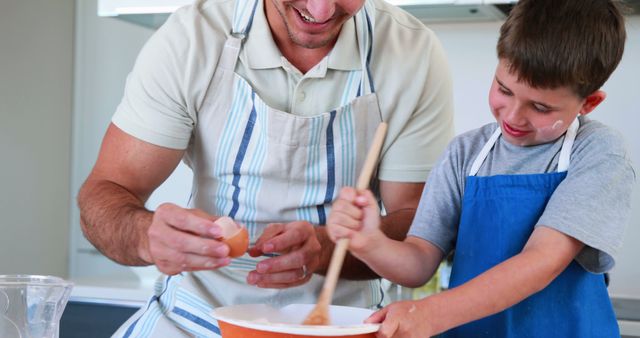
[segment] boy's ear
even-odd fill
[[[598,90],[593,93],[589,95],[586,97],[581,110],[579,114],[584,115],[586,115],[594,110],[600,103],[604,101],[606,97],[606,93],[602,90]]]

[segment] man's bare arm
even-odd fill
[[[149,265],[152,261],[148,254],[147,231],[151,223],[153,214],[144,208],[144,204],[150,195],[171,173],[178,164],[184,152],[160,147],[139,140],[123,132],[114,125],[110,125],[105,135],[97,161],[92,171],[80,190],[78,196],[82,229],[87,239],[106,256],[119,263],[129,265]]]

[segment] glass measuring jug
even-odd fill
[[[58,277],[50,276],[24,275],[0,275],[0,337],[5,338],[58,338],[59,330],[59,322],[70,295],[73,284]]]

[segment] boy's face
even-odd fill
[[[517,74],[510,74],[506,60],[500,60],[489,94],[489,102],[492,112],[502,131],[503,136],[509,143],[520,146],[528,146],[546,143],[555,140],[564,134],[578,114],[586,114],[592,111],[605,97],[604,92],[598,91],[585,98],[581,98],[568,87],[560,87],[552,89],[543,89],[533,88],[523,82],[519,82]]]
[[[272,32],[277,36],[288,36],[289,42],[302,47],[312,49],[323,47],[332,44],[337,38],[343,24],[357,13],[364,4],[364,0],[269,0],[265,2],[267,16]]]

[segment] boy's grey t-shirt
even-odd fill
[[[635,174],[625,148],[621,135],[603,124],[580,116],[580,126],[571,153],[571,158],[567,176],[554,192],[537,224],[555,229],[581,241],[586,245],[575,259],[587,270],[596,273],[606,272],[613,267],[615,256],[622,243],[623,234],[630,214],[631,195],[635,179]],[[417,212],[408,235],[422,238],[434,244],[447,254],[454,249],[461,212],[461,204],[466,181],[472,164],[483,146],[498,127],[495,122],[460,135],[453,139],[428,178]],[[523,147],[510,144],[500,136],[476,176],[490,176],[504,174],[531,174],[555,172],[564,136],[547,144]]]

